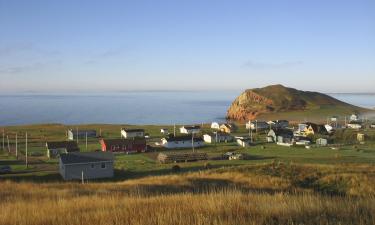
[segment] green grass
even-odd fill
[[[69,128],[90,129],[102,130],[102,135],[106,138],[116,138],[120,137],[120,131],[121,127],[142,128],[153,137],[148,141],[151,145],[162,137],[160,133],[160,129],[165,127],[173,131],[173,126],[141,126],[119,125],[90,125],[68,126],[57,124],[51,124],[47,125],[14,126],[4,128],[9,137],[12,153],[9,155],[7,151],[0,152],[0,165],[10,165],[15,174],[0,175],[0,177],[11,179],[18,179],[61,180],[57,174],[57,167],[58,161],[55,159],[47,159],[45,155],[46,150],[45,145],[45,140],[66,140],[66,135],[65,131]],[[183,172],[202,170],[208,162],[214,168],[239,166],[242,165],[251,165],[263,163],[270,163],[276,161],[290,163],[290,162],[308,164],[343,164],[347,163],[360,164],[375,164],[375,141],[369,141],[362,145],[357,144],[355,149],[353,145],[347,145],[343,146],[338,150],[333,150],[327,147],[323,147],[307,149],[300,147],[285,147],[274,144],[263,143],[265,139],[265,134],[254,134],[254,139],[258,141],[257,145],[246,148],[242,148],[233,143],[209,144],[202,148],[196,149],[199,152],[205,152],[211,157],[219,157],[223,154],[229,151],[233,151],[250,155],[250,160],[212,160],[196,162],[179,163]],[[115,180],[117,180],[156,175],[170,174],[173,164],[161,164],[156,161],[156,157],[159,152],[168,152],[172,151],[181,152],[191,152],[191,149],[173,150],[164,150],[160,149],[152,152],[126,155],[127,154],[117,154],[115,163],[116,175]],[[30,155],[35,152],[41,154],[41,156],[29,156],[29,167],[25,169],[24,158],[24,135],[27,130],[29,141],[28,148]],[[88,151],[100,150],[100,146],[97,138],[88,138]],[[17,131],[19,143],[18,147],[20,154],[19,160],[15,160],[14,153],[14,135]],[[234,135],[248,135],[243,125]],[[82,151],[86,151],[85,140],[79,140],[79,145]],[[375,135],[375,130],[360,131],[370,135]],[[203,133],[209,131],[209,125],[205,124]]]

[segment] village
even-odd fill
[[[88,128],[67,126],[68,129],[61,131],[51,137],[49,129],[39,130],[39,134],[14,127],[3,129],[0,164],[0,176],[10,178],[20,178],[34,174],[54,174],[55,179],[87,181],[97,179],[126,179],[127,170],[132,170],[128,165],[132,165],[138,169],[148,163],[156,166],[147,170],[152,174],[154,169],[160,171],[161,169],[176,172],[185,167],[187,172],[199,165],[205,168],[220,166],[228,166],[239,165],[268,160],[284,160],[276,152],[290,151],[295,152],[317,152],[322,151],[331,152],[335,159],[340,160],[340,154],[342,149],[349,148],[355,154],[366,152],[372,147],[375,140],[375,123],[355,114],[344,119],[334,116],[326,119],[326,123],[320,124],[309,122],[292,123],[286,120],[255,121],[249,121],[243,124],[237,123],[224,123],[212,122],[212,124],[155,126],[147,128],[128,126],[121,127],[116,135],[116,129],[112,128],[110,133],[99,125],[92,125]],[[286,160],[290,160],[288,153]],[[310,153],[306,153],[307,160]]]

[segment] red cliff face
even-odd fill
[[[227,114],[227,118],[232,120],[243,121],[255,119],[259,114],[265,113],[273,111],[273,101],[250,90],[247,90],[237,97],[232,104],[228,110]]]

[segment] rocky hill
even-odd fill
[[[315,110],[326,107],[334,107],[345,108],[349,111],[356,112],[361,111],[361,108],[349,104],[336,99],[328,95],[316,92],[303,91],[279,85],[273,85],[262,88],[248,89],[234,100],[227,112],[227,119],[241,121],[254,119],[261,115],[283,112],[301,111],[302,112],[314,109]]]

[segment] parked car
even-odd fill
[[[9,173],[12,171],[10,166],[6,165],[5,166],[1,166],[0,169],[0,174],[4,174]]]

